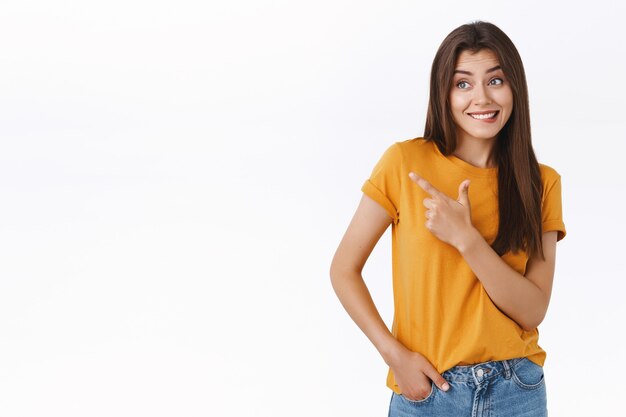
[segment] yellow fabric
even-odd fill
[[[409,349],[423,354],[440,373],[456,365],[468,365],[488,361],[525,357],[542,367],[547,353],[538,345],[538,330],[525,331],[515,322],[499,310],[489,297],[482,284],[456,249],[436,238],[425,226],[425,207],[422,200],[430,196],[408,177],[409,171],[414,171],[429,181],[433,186],[456,200],[459,185],[464,179],[471,179],[469,190],[473,224],[490,244],[495,240],[499,218],[497,196],[497,168],[478,168],[452,155],[444,156],[435,144],[422,138],[417,138],[393,143],[388,147],[361,188],[363,192],[381,205],[392,218],[392,264],[394,307],[392,334]],[[550,166],[539,164],[544,187],[542,198],[542,225],[544,231],[558,230],[558,241],[566,235],[562,215],[560,175]],[[519,273],[525,274],[528,255],[521,251],[517,254],[507,253],[501,257]],[[387,378],[387,386],[397,393],[401,393],[390,367]]]

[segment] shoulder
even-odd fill
[[[423,154],[432,148],[431,145],[423,138],[419,137],[410,139],[395,141],[387,144],[383,154],[386,159],[394,159],[398,161],[404,160],[405,156],[413,156],[417,154]]]
[[[379,161],[380,164],[397,167],[404,166],[429,166],[437,157],[437,152],[435,143],[422,137],[417,137],[388,143],[386,148],[382,156]]]
[[[543,163],[539,163],[540,172],[542,181],[545,185],[549,186],[553,184],[561,179],[559,172],[554,168],[548,165]]]
[[[400,141],[395,142],[392,146],[396,146],[400,154],[405,158],[409,158],[413,160],[422,158],[427,157],[433,154],[434,144],[422,137],[418,137],[416,138],[408,139]]]
[[[557,194],[560,199],[561,189],[561,177],[558,171],[552,167],[543,163],[539,163],[540,171],[543,185],[542,196],[542,201],[551,200]]]

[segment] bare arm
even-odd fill
[[[424,204],[428,209],[425,214],[427,219],[425,226],[439,239],[453,246],[459,251],[485,288],[489,296],[498,308],[527,331],[535,329],[541,322],[545,316],[550,299],[555,265],[557,231],[543,232],[542,239],[545,260],[535,256],[529,259],[525,276],[512,269],[488,244],[471,222],[471,206],[468,193],[470,181],[465,179],[459,186],[459,194],[456,201],[434,187],[427,181],[412,171],[409,176],[416,184],[430,194],[432,198],[425,199]]]
[[[353,320],[373,344],[387,363],[393,347],[399,343],[390,332],[377,310],[361,274],[365,263],[373,249],[392,221],[386,211],[364,193],[358,207],[337,249],[331,264],[330,271],[331,282],[334,290],[343,306]]]
[[[459,245],[458,249],[470,267],[481,282],[492,301],[508,316],[519,324],[524,330],[529,331],[535,329],[543,320],[547,311],[551,295],[555,266],[557,231],[544,232],[542,238],[545,261],[538,257],[532,257],[528,262],[525,276],[519,273],[509,266],[489,245],[478,232],[474,231],[464,244]]]
[[[448,390],[449,386],[444,379],[424,356],[407,348],[393,336],[380,316],[361,275],[363,267],[376,244],[392,220],[383,207],[364,194],[355,214],[334,256],[330,270],[332,286],[343,306],[353,320],[373,344],[393,371],[396,382],[404,396],[413,400],[421,400],[428,396],[431,390],[431,380],[444,391]]]

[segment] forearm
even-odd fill
[[[355,271],[343,271],[331,273],[331,281],[335,292],[344,308],[352,319],[373,344],[387,363],[393,354],[394,350],[399,347],[400,343],[391,333],[382,319],[375,305],[367,287],[360,273]]]
[[[544,317],[547,303],[545,294],[531,281],[508,265],[489,245],[476,229],[473,229],[468,238],[458,248],[461,254],[483,285],[490,298],[498,308],[527,331],[536,328]]]

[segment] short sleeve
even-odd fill
[[[557,236],[557,241],[559,241],[566,236],[566,231],[562,216],[561,178],[559,174],[556,171],[552,170],[551,179],[544,184],[544,194],[542,202],[542,228],[543,232],[552,231],[558,231]]]
[[[361,188],[364,193],[383,207],[392,219],[394,224],[397,224],[399,220],[399,200],[402,175],[402,155],[400,145],[396,142],[387,148],[374,167],[369,178],[364,183]]]

